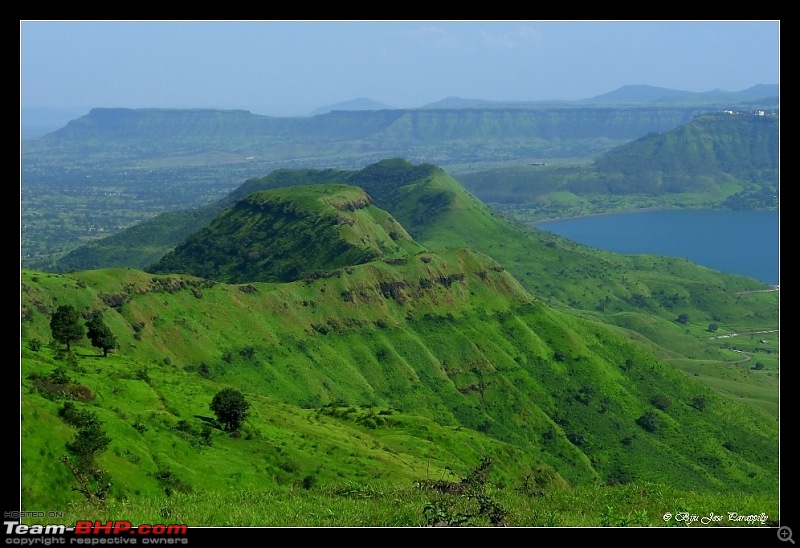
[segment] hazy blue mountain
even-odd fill
[[[586,99],[583,103],[645,103],[649,102],[670,103],[719,103],[724,102],[737,103],[759,99],[774,98],[777,106],[778,84],[760,84],[740,91],[725,91],[717,89],[706,92],[693,92],[643,85],[627,85],[605,94]]]
[[[21,139],[35,139],[49,133],[57,130],[65,126],[69,121],[80,117],[88,113],[90,108],[29,107],[21,107],[20,114]]]
[[[318,108],[311,112],[310,115],[314,116],[327,113],[336,110],[352,111],[365,110],[379,110],[392,109],[396,108],[387,104],[364,97],[360,97],[347,101],[341,102]]]

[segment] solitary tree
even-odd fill
[[[71,351],[71,343],[80,341],[84,336],[84,329],[80,322],[80,315],[76,308],[71,305],[60,305],[52,315],[50,323],[51,333],[54,339],[58,342],[66,345],[67,351]]]
[[[74,422],[79,429],[72,441],[66,444],[66,448],[70,455],[63,455],[60,460],[68,467],[77,481],[72,488],[81,493],[91,502],[102,502],[111,488],[111,477],[108,472],[98,467],[96,457],[106,450],[111,440],[104,431],[100,422],[94,414],[89,411],[81,411],[65,406],[63,417],[70,422]]]
[[[86,323],[87,333],[87,337],[90,339],[92,346],[103,350],[103,357],[107,357],[109,350],[117,349],[118,345],[117,338],[104,322],[100,312],[95,312]]]
[[[235,431],[239,429],[244,422],[249,412],[250,404],[242,393],[238,390],[234,388],[225,388],[217,393],[213,398],[209,407],[215,414],[219,422],[229,431]]]

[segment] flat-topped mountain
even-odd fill
[[[439,163],[442,158],[430,156],[432,143],[445,148],[447,163],[466,161],[495,161],[498,154],[535,155],[537,150],[554,150],[554,143],[558,141],[561,154],[574,155],[577,150],[591,151],[598,139],[605,148],[631,140],[651,132],[670,129],[708,110],[707,106],[641,106],[616,107],[574,105],[548,108],[503,105],[494,107],[366,110],[338,110],[311,117],[282,118],[260,115],[241,110],[95,108],[56,131],[23,144],[23,163],[43,161],[52,156],[76,155],[75,161],[80,165],[97,160],[98,154],[106,158],[142,160],[168,156],[172,162],[189,161],[201,153],[213,151],[229,163],[233,152],[238,162],[280,160],[283,164],[322,157],[341,163],[368,156],[376,159],[401,156]]]

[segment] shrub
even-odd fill
[[[58,413],[59,417],[67,423],[74,427],[79,428],[87,427],[93,425],[99,425],[99,421],[97,418],[91,411],[77,408],[72,401],[66,401],[63,406],[59,409]]]
[[[316,477],[312,475],[306,475],[302,480],[301,484],[303,489],[308,490],[312,489],[315,486],[316,482]]]
[[[649,432],[654,432],[658,429],[660,424],[658,415],[652,411],[648,411],[638,418],[636,422],[640,426],[644,429]]]
[[[669,397],[664,394],[657,394],[650,399],[650,403],[655,407],[663,411],[667,410],[671,405],[671,401]]]

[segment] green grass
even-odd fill
[[[37,381],[64,365],[73,384],[83,386],[93,397],[76,405],[96,413],[112,441],[97,463],[112,474],[111,507],[150,519],[170,504],[169,515],[194,524],[251,524],[240,512],[261,515],[267,525],[271,511],[258,505],[232,510],[214,502],[244,491],[259,501],[276,492],[275,511],[287,525],[310,523],[419,525],[426,515],[469,515],[470,500],[437,500],[432,493],[378,510],[345,501],[329,513],[332,492],[348,487],[410,493],[414,482],[464,477],[487,455],[492,458],[491,499],[510,511],[516,524],[558,518],[566,524],[628,519],[626,506],[619,515],[571,514],[556,504],[540,508],[504,495],[535,481],[537,492],[573,492],[607,483],[671,485],[670,489],[720,496],[745,493],[759,500],[776,500],[777,422],[755,404],[759,394],[751,392],[747,403],[709,389],[703,382],[656,358],[647,342],[631,336],[627,331],[552,309],[528,294],[516,280],[490,258],[464,249],[412,255],[400,263],[379,261],[344,269],[335,276],[284,284],[262,283],[231,285],[185,276],[152,275],[129,269],[87,271],[64,275],[22,270],[22,493],[24,508],[70,508],[83,502],[68,469],[58,459],[76,431],[57,417],[63,401],[39,392]],[[65,360],[49,345],[48,317],[57,304],[72,304],[82,311],[100,310],[122,346],[105,359],[85,341],[75,345],[75,360]],[[208,406],[214,394],[228,385],[243,390],[253,410],[237,438],[219,429]],[[659,429],[649,433],[636,422],[648,411],[655,412]],[[210,445],[199,435],[206,424],[214,429]],[[34,352],[34,338],[46,344]]]
[[[136,501],[113,501],[104,509],[79,502],[70,506],[66,518],[52,522],[127,520],[135,524],[165,523],[170,524],[184,523],[194,527],[210,526],[229,527],[423,527],[433,525],[432,514],[454,525],[458,516],[466,526],[491,526],[491,522],[482,514],[476,502],[459,496],[445,495],[408,484],[387,485],[367,483],[344,483],[334,486],[316,486],[309,489],[293,486],[277,486],[263,490],[252,488],[180,493],[167,497],[140,498]],[[522,489],[500,488],[492,484],[485,489],[493,501],[505,511],[505,525],[512,527],[743,527],[776,526],[778,514],[778,505],[767,497],[700,493],[673,489],[665,485],[636,483],[622,486],[595,486],[553,491],[542,495],[531,495]],[[741,516],[754,516],[751,521],[737,521],[728,515],[729,510]],[[720,521],[702,523],[699,519],[712,516],[723,516]],[[690,522],[686,516],[697,516],[697,522]],[[430,508],[437,509],[438,515],[425,511]],[[36,522],[47,523],[46,518]]]

